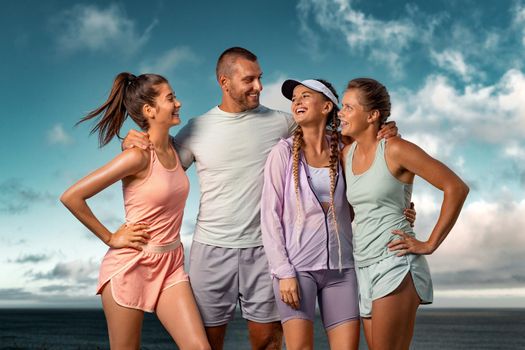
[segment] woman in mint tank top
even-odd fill
[[[390,115],[390,97],[385,87],[374,79],[360,78],[349,82],[342,101],[342,108],[339,114],[342,135],[350,137],[354,140],[353,144],[346,146],[342,153],[347,185],[347,197],[355,212],[354,249],[354,257],[359,284],[360,310],[368,345],[375,350],[388,349],[408,349],[412,338],[418,304],[431,303],[433,299],[432,283],[428,266],[424,255],[432,254],[440,245],[454,226],[469,190],[467,185],[445,165],[431,157],[416,145],[400,138],[393,138],[386,142],[375,137],[379,127]],[[409,206],[412,190],[412,184],[416,174],[444,192],[440,215],[428,239],[424,241],[417,238],[415,233],[403,217],[403,210]]]

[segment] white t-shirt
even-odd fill
[[[244,248],[262,246],[260,223],[260,205],[263,183],[263,173],[266,159],[272,147],[282,138],[286,138],[293,133],[296,125],[290,114],[270,109],[261,105],[257,108],[239,113],[227,113],[215,107],[200,117],[191,119],[174,138],[174,143],[183,166],[187,168],[195,161],[200,187],[200,206],[194,236],[195,241],[210,245],[231,248]]]

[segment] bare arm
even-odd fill
[[[391,242],[388,247],[392,250],[403,250],[403,253],[430,254],[434,252],[441,244],[453,227],[458,217],[469,190],[468,186],[452,171],[447,166],[430,156],[417,146],[407,141],[397,138],[394,142],[390,142],[387,151],[387,157],[394,164],[404,170],[421,177],[437,188],[443,191],[444,195],[438,220],[429,238],[426,242],[421,242],[401,231],[393,231],[404,239]]]
[[[95,216],[87,204],[86,200],[118,181],[125,178],[129,179],[139,175],[148,168],[149,158],[144,152],[137,149],[132,149],[123,152],[107,164],[80,180],[64,192],[59,200],[71,211],[73,215],[107,245],[114,248],[130,247],[141,250],[140,244],[145,244],[147,239],[149,239],[149,235],[143,231],[148,226],[144,225],[135,225],[121,226],[114,234],[107,229]]]
[[[398,129],[395,121],[390,121],[381,125],[379,132],[378,130],[377,138],[378,140],[384,138],[387,140],[393,137],[397,137],[399,136],[398,131]]]
[[[138,131],[133,129],[131,129],[126,136],[123,141],[121,145],[122,150],[131,149],[129,148],[137,147],[141,149],[145,150],[151,147],[151,143],[149,139],[149,135],[145,132]]]

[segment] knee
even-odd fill
[[[207,341],[196,341],[186,347],[181,347],[181,350],[212,350],[211,346],[209,344]]]

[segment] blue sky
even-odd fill
[[[0,306],[54,307],[59,306],[100,306],[99,299],[94,296],[98,266],[107,248],[69,214],[58,200],[60,194],[77,179],[110,160],[120,150],[117,139],[103,149],[98,149],[96,136],[89,137],[90,124],[73,127],[78,119],[105,100],[114,76],[122,71],[165,74],[183,104],[183,122],[210,109],[220,101],[220,92],[213,74],[217,56],[229,46],[244,46],[257,54],[264,73],[262,103],[286,111],[290,104],[280,96],[280,85],[285,78],[326,78],[342,92],[347,81],[358,76],[375,77],[388,87],[392,96],[393,116],[403,137],[415,142],[460,174],[470,184],[471,192],[458,223],[443,245],[429,258],[435,286],[435,306],[460,306],[525,307],[525,277],[522,258],[525,248],[525,138],[525,1],[386,1],[314,0],[286,1],[271,0],[263,3],[242,1],[206,2],[135,1],[117,2],[32,1],[4,2],[0,16],[0,93],[3,108],[2,117],[0,192],[0,245],[3,251],[0,267]],[[418,217],[416,233],[426,239],[438,215],[441,193],[418,180],[414,193]],[[88,202],[110,229],[116,229],[123,221],[121,188],[118,183]],[[198,206],[198,184],[193,167],[189,173],[192,187],[183,224],[183,240],[188,248]],[[129,121],[122,133],[134,126]]]

